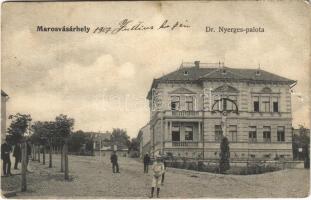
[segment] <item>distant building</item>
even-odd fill
[[[1,142],[3,143],[5,139],[6,135],[6,121],[7,117],[6,112],[6,102],[8,101],[9,97],[2,89],[1,91]]]
[[[140,129],[139,133],[137,137],[137,138],[139,142],[140,157],[142,158],[146,153],[148,153],[150,154],[151,147],[150,144],[150,125],[148,124],[146,125]]]
[[[164,154],[181,157],[212,159],[218,159],[220,151],[220,141],[225,136],[230,140],[231,159],[273,159],[277,157],[292,159],[292,128],[291,89],[297,82],[260,69],[240,69],[225,67],[222,63],[213,64],[196,62],[192,63],[182,63],[179,69],[154,80],[147,96],[150,108],[150,120],[147,127],[143,127],[150,131],[150,139],[142,138],[143,146],[150,142],[151,154]]]
[[[114,145],[109,145],[111,146],[103,146],[100,151],[99,153],[99,150],[97,150],[96,155],[102,154],[100,155],[103,156],[110,156],[114,150],[118,156],[121,157],[128,157],[128,148],[124,146],[115,146],[114,148]]]
[[[106,133],[102,133],[90,132],[91,136],[92,135],[94,142],[94,150],[98,150],[104,146],[110,146],[110,143],[111,133],[107,132]]]

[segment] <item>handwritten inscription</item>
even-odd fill
[[[157,30],[164,29],[170,30],[172,31],[177,29],[186,28],[190,28],[191,26],[187,24],[187,20],[183,23],[182,23],[178,21],[171,23],[167,20],[166,20],[158,26],[151,25],[147,25],[147,24],[141,21],[136,22],[132,20],[126,19],[125,19],[118,23],[117,27],[107,26],[103,26],[95,28],[93,32],[94,33],[116,34],[120,32],[139,31]]]

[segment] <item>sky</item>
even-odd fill
[[[310,6],[301,1],[228,2],[101,2],[5,3],[2,7],[2,23],[1,88],[11,97],[7,103],[7,114],[13,114],[18,112],[31,114],[33,120],[52,120],[61,113],[75,118],[75,130],[96,131],[104,132],[113,128],[125,128],[131,137],[135,137],[141,127],[149,121],[148,103],[146,97],[153,79],[178,69],[182,61],[192,62],[196,60],[214,63],[221,61],[228,67],[249,68],[258,68],[259,64],[265,70],[298,81],[292,96],[293,125],[303,124],[308,127],[310,122],[310,38]],[[125,31],[115,34],[91,33],[97,27],[116,27],[123,19],[129,19],[133,25],[140,22],[147,26],[153,26],[154,30],[138,31]],[[205,32],[205,26],[214,27],[217,31],[219,26],[232,28],[263,27],[265,32],[240,33]],[[73,26],[90,27],[91,32],[37,32],[37,26],[54,27]],[[178,22],[191,27],[171,29],[157,29],[166,19],[169,25]]]

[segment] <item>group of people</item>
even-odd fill
[[[11,176],[11,160],[10,155],[12,152],[12,146],[8,141],[8,139],[5,139],[4,143],[1,146],[1,155],[3,170],[3,175],[6,176]],[[21,144],[19,143],[14,144],[13,157],[15,157],[14,169],[18,170],[18,165],[21,161],[22,155],[21,148]],[[29,159],[30,154],[31,156],[31,147],[28,141],[27,146],[27,158],[26,156],[27,161],[27,165],[28,165]]]
[[[152,175],[151,193],[150,198],[153,198],[155,189],[156,187],[156,194],[157,198],[159,198],[160,190],[160,186],[163,185],[164,185],[165,172],[166,168],[164,156],[163,158],[159,155],[158,154],[155,158],[155,160],[153,163],[151,168],[153,177]],[[150,158],[149,154],[145,154],[144,159],[143,157],[144,167],[144,173],[148,173],[149,169],[149,166],[151,162],[151,158]]]

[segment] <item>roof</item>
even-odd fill
[[[8,96],[2,89],[1,91],[1,96],[5,96],[4,97]]]
[[[210,66],[207,68],[201,68],[197,66],[184,67],[178,68],[180,69],[174,71],[159,78],[153,80],[150,91],[148,93],[147,98],[150,99],[151,97],[151,92],[152,88],[156,88],[157,84],[163,82],[201,82],[205,80],[215,81],[224,80],[236,81],[257,82],[274,82],[286,84],[290,85],[296,82],[296,81],[274,74],[261,69],[250,69],[238,68],[222,67],[218,67],[215,63],[214,67]]]

